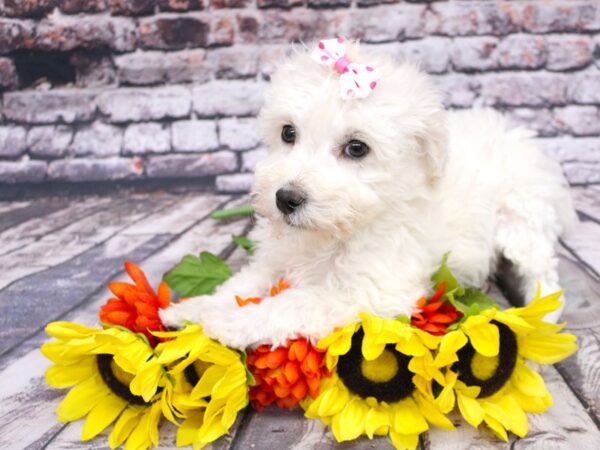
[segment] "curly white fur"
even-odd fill
[[[347,52],[352,60],[372,64],[384,75],[372,95],[365,99],[345,101],[339,97],[338,75],[300,53],[284,64],[274,76],[259,120],[263,137],[271,152],[258,166],[253,194],[259,217],[252,237],[259,242],[258,251],[248,265],[213,294],[174,305],[160,314],[168,326],[181,326],[186,321],[201,322],[207,334],[230,346],[242,349],[264,343],[278,345],[298,335],[317,339],[358,318],[361,311],[388,317],[412,313],[417,299],[431,290],[429,279],[446,252],[450,252],[449,264],[460,280],[469,286],[482,286],[493,271],[500,254],[514,264],[522,280],[522,294],[530,299],[539,280],[545,292],[558,288],[557,265],[554,248],[559,234],[575,219],[566,183],[557,164],[543,156],[528,131],[513,127],[498,113],[487,110],[449,112],[444,109],[428,78],[412,65],[399,65],[386,58],[361,55],[357,44],[347,43]],[[286,221],[275,205],[276,190],[292,186],[306,192],[308,201]],[[270,285],[281,277],[287,278],[293,287],[258,304],[239,308],[234,297],[266,296]],[[360,161],[343,158],[342,147],[352,138],[366,142],[372,151]],[[281,141],[281,129],[286,123],[295,125],[298,134],[294,146]]]

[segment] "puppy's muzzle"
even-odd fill
[[[298,209],[306,202],[306,198],[304,194],[297,190],[289,189],[285,189],[281,188],[276,193],[276,204],[278,209],[286,216],[287,216],[293,213]]]

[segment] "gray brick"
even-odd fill
[[[70,127],[60,125],[58,126],[41,126],[30,129],[27,135],[27,145],[31,155],[47,158],[57,158],[65,155],[71,143],[73,133]]]
[[[203,152],[217,149],[219,145],[217,137],[217,130],[216,123],[212,121],[202,120],[196,121],[181,121],[172,123],[172,142],[174,151],[181,152]]]
[[[400,44],[398,53],[396,54],[400,61],[407,61],[419,64],[422,69],[430,73],[441,73],[446,72],[449,62],[449,55],[450,39],[438,37],[431,37],[421,40],[407,41]]]
[[[503,35],[517,31],[520,27],[520,10],[519,6],[504,1],[500,7],[496,2],[437,2],[432,4],[427,14],[426,29],[429,34],[442,34],[455,36],[488,34],[495,35]]]
[[[568,82],[568,94],[571,101],[582,104],[600,104],[600,70],[593,68],[587,70],[570,76]]]
[[[237,159],[235,153],[227,151],[212,153],[204,153],[196,155],[171,155],[154,157],[149,160],[147,166],[147,173],[149,177],[156,178],[180,178],[210,176],[231,172],[237,170]]]
[[[47,166],[46,162],[40,161],[35,161],[26,159],[24,160],[15,162],[11,161],[0,161],[0,183],[37,183],[42,181],[45,179]]]
[[[551,110],[544,108],[539,109],[521,108],[516,108],[506,112],[506,115],[510,118],[512,122],[516,124],[537,132],[537,136],[552,136],[557,134],[557,128],[554,117]]]
[[[583,30],[590,31],[595,31],[600,30],[600,6],[595,2],[579,2],[567,0],[562,1],[544,2],[529,2],[525,4],[521,14],[522,20],[522,25],[524,30],[537,33],[556,32],[579,32]]]
[[[137,32],[134,21],[128,18],[112,17],[106,15],[72,16],[54,14],[38,23],[36,33],[36,46],[41,49],[50,50],[70,51],[79,48],[91,49],[108,48],[121,52],[134,50],[137,42]]]
[[[594,106],[578,106],[573,105],[563,108],[558,108],[554,110],[557,127],[562,130],[572,134],[581,136],[592,135],[600,135],[600,110]]]
[[[158,15],[141,19],[139,25],[139,32],[141,47],[148,49],[181,49],[191,47],[204,47],[208,46],[210,42],[211,22],[210,18],[202,15],[186,15],[160,14]]]
[[[472,106],[476,99],[481,86],[479,81],[475,77],[466,75],[454,74],[449,75],[433,77],[434,83],[442,94],[443,101],[446,106],[453,107],[467,107]]]
[[[517,34],[505,37],[501,40],[495,51],[498,67],[503,68],[533,69],[542,67],[546,61],[546,51],[545,42],[542,37],[529,35]]]
[[[545,153],[555,159],[562,162],[570,161],[585,162],[594,162],[600,160],[600,137],[581,137],[562,136],[555,138],[537,139],[537,142]]]
[[[237,174],[221,175],[216,178],[215,184],[217,192],[232,193],[247,192],[251,189],[254,177],[253,174],[246,173]]]
[[[292,42],[302,42],[311,43],[325,36],[333,36],[340,34],[352,37],[349,33],[353,28],[349,15],[345,13],[337,18],[334,12],[326,10],[295,9],[291,11],[271,10],[265,11],[260,14],[250,14],[238,15],[238,26],[242,39],[246,42],[275,43],[288,44]],[[338,22],[346,21],[342,29],[338,28]],[[374,22],[370,25],[375,28]],[[372,22],[376,21],[372,17]],[[398,24],[397,28],[402,25]]]
[[[32,21],[16,20],[0,18],[0,54],[4,54],[17,49],[25,48],[32,39],[34,32],[34,22]]]
[[[587,66],[592,61],[594,45],[592,40],[585,36],[559,35],[557,36],[550,36],[546,37],[547,54],[548,52],[546,67],[550,70],[555,70],[557,71],[575,69]]]
[[[140,124],[133,124],[128,126],[125,132],[123,142],[123,152],[126,154],[141,154],[164,153],[169,152],[171,139],[170,132],[170,127],[168,124],[154,123],[142,123]]]
[[[588,162],[568,161],[562,164],[563,169],[568,182],[574,184],[600,184],[600,161]]]
[[[107,116],[110,121],[118,123],[122,122],[158,120],[168,118],[182,118],[188,116],[191,108],[190,91],[186,88],[179,86],[172,86],[151,89],[147,88],[135,88],[121,89],[105,92],[98,97],[98,105],[101,112]]]
[[[451,58],[452,64],[457,71],[482,71],[496,68],[498,63],[495,57],[499,39],[495,37],[488,36],[476,37],[467,37],[454,40],[451,45]]]
[[[20,156],[26,151],[26,132],[25,128],[18,126],[0,126],[0,157],[3,158],[9,157],[10,158],[15,158]]]
[[[143,172],[144,164],[142,160],[138,158],[127,159],[123,158],[112,158],[94,159],[80,158],[74,159],[57,160],[50,163],[48,170],[48,175],[50,179],[74,182],[97,181],[115,180],[136,178],[141,176]]]
[[[194,110],[199,116],[203,117],[219,115],[232,116],[256,115],[263,103],[263,96],[264,84],[247,81],[215,81],[194,88],[192,93]]]
[[[121,83],[135,85],[147,85],[167,82],[171,83],[190,82],[202,83],[208,81],[211,77],[212,71],[205,58],[205,50],[199,49],[193,49],[166,53],[159,51],[138,52],[116,56],[115,63]]]
[[[566,103],[567,79],[562,75],[554,74],[511,72],[491,74],[480,77],[482,104],[489,106],[529,106],[562,105]]]
[[[81,90],[56,89],[49,91],[33,91],[9,92],[4,95],[4,115],[7,119],[20,122],[35,123],[47,123],[64,122],[69,123],[87,121],[93,118],[95,111],[94,92]]]
[[[117,77],[115,68],[111,57],[84,51],[80,51],[72,55],[69,62],[76,68],[76,82],[77,86],[88,87],[100,87],[113,86],[117,84]]]
[[[123,131],[121,128],[99,122],[94,122],[91,126],[87,126],[78,130],[75,135],[71,147],[75,155],[80,156],[86,156],[88,155],[96,157],[117,156],[120,152],[123,139]]]
[[[258,70],[258,66],[259,54],[258,47],[250,46],[246,45],[220,49],[209,51],[207,57],[207,61],[211,66],[212,70],[217,78],[231,79],[252,77],[256,75]]]
[[[363,42],[367,43],[390,42],[407,38],[425,37],[425,14],[426,10],[424,5],[414,5],[406,4],[401,7],[392,8],[384,6],[354,10],[344,18],[339,33],[350,38],[359,39]]]
[[[242,170],[248,172],[254,172],[257,163],[263,159],[267,157],[267,150],[262,147],[253,150],[247,151],[242,154]]]
[[[18,78],[17,74],[16,69],[12,60],[8,58],[0,57],[0,88],[8,89],[12,89],[18,86]]]
[[[227,118],[219,121],[219,139],[221,144],[233,150],[245,150],[254,148],[258,145],[260,141],[257,128],[257,120],[248,118]]]

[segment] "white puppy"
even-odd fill
[[[357,320],[361,311],[386,317],[413,313],[417,299],[431,292],[430,278],[446,252],[450,252],[449,265],[464,285],[481,287],[502,260],[511,263],[521,296],[531,300],[538,280],[546,293],[558,289],[557,262],[554,249],[558,236],[575,217],[565,180],[558,165],[544,156],[527,130],[513,127],[497,112],[485,110],[446,112],[427,76],[410,65],[399,65],[381,56],[363,56],[355,43],[347,42],[346,54],[351,61],[370,64],[382,74],[378,85],[367,98],[346,100],[340,97],[340,74],[312,60],[307,53],[293,56],[273,77],[260,118],[261,131],[270,155],[257,166],[253,196],[259,217],[252,237],[258,241],[258,250],[248,265],[209,296],[197,297],[163,311],[160,316],[168,326],[181,327],[185,321],[201,322],[207,334],[232,347],[241,349],[263,343],[278,345],[298,335],[318,339],[340,326]],[[283,276],[293,287],[274,297],[268,297],[269,287]],[[264,297],[262,303],[239,307],[234,297]]]

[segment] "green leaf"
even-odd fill
[[[443,281],[446,285],[446,292],[453,292],[457,296],[463,295],[465,290],[460,284],[448,266],[448,257],[449,253],[446,253],[442,259],[442,263],[439,268],[431,277],[431,281],[433,281],[436,290],[439,286]]]
[[[248,204],[237,207],[231,208],[214,211],[211,215],[212,218],[217,220],[236,219],[234,218],[249,217],[255,213],[255,208],[251,205]]]
[[[202,252],[199,258],[192,255],[188,255],[184,256],[180,263],[164,276],[164,280],[169,286],[172,289],[184,297],[204,295],[212,294],[217,286],[221,284],[232,275],[231,269],[218,257],[208,252]]]
[[[232,235],[232,238],[235,243],[241,247],[246,251],[248,255],[253,255],[255,250],[255,243],[245,236],[238,236]]]
[[[247,364],[247,354],[245,351],[241,352],[241,360],[245,369],[247,380],[248,387],[249,386],[255,386],[257,383],[255,378],[251,372],[250,371]]]
[[[497,302],[491,297],[482,291],[478,289],[472,288],[467,288],[463,296],[461,296],[459,301],[464,304],[468,306],[477,305],[481,311],[492,308],[498,308]]]
[[[405,315],[401,314],[401,315],[396,316],[396,320],[397,320],[402,323],[406,324],[410,324],[411,320],[407,315]]]

